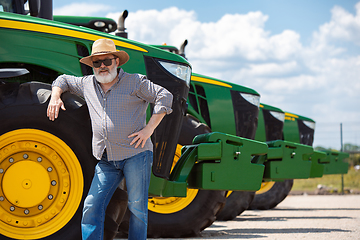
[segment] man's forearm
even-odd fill
[[[164,111],[163,113],[155,114],[152,115],[146,127],[150,128],[150,130],[151,128],[153,132],[155,129],[160,123],[166,114]]]
[[[62,90],[60,87],[55,86],[53,87],[52,88],[51,98],[57,99],[60,98],[63,91]]]
[[[61,95],[63,91],[60,87],[58,87],[54,86],[53,88],[52,86],[52,91],[50,100],[47,111],[47,115],[51,121],[54,121],[58,116],[60,108],[63,110],[66,110],[64,105],[61,99]]]

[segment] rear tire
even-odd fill
[[[254,199],[250,205],[249,209],[254,210],[266,210],[274,208],[287,197],[293,185],[293,181],[292,179],[290,180],[286,180],[282,182],[271,182],[266,184],[272,184],[272,186],[264,191],[263,192],[261,188],[258,192],[256,192]]]
[[[63,239],[74,240],[81,239],[81,230],[80,225],[82,213],[82,204],[90,186],[94,171],[94,167],[97,161],[92,155],[91,144],[92,135],[88,110],[83,100],[69,93],[65,93],[62,97],[67,111],[60,111],[59,117],[53,122],[47,118],[46,111],[51,90],[50,85],[39,83],[25,83],[20,85],[12,84],[0,85],[0,168],[4,170],[0,177],[0,184],[10,184],[0,190],[1,195],[6,199],[0,202],[0,215],[7,214],[7,218],[0,219],[0,239]],[[15,189],[24,190],[14,181],[8,181],[13,179],[27,181],[31,194],[27,194],[25,198],[18,200]],[[25,172],[26,176],[17,174],[19,169]],[[35,182],[39,176],[46,181]],[[8,209],[10,205],[14,207],[12,211]],[[40,187],[36,193],[36,184]],[[29,165],[31,169],[26,169]]]
[[[236,217],[246,210],[247,210],[254,198],[255,194],[255,192],[240,191],[231,191],[231,192],[227,194],[225,205],[222,210],[218,213],[217,218],[217,220],[222,221],[226,221],[235,219]]]

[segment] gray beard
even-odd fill
[[[111,68],[113,69],[108,72],[110,73],[105,76],[101,76],[103,75],[97,74],[94,70],[94,74],[95,76],[97,81],[101,83],[109,83],[111,82],[116,78],[117,74],[117,68]],[[99,69],[99,73],[100,71],[102,69]],[[108,67],[107,70],[109,70]]]

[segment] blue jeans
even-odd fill
[[[122,161],[107,161],[106,152],[96,166],[95,173],[90,189],[84,203],[83,213],[81,226],[82,228],[82,236],[83,240],[102,240],[104,233],[104,226],[105,212],[111,198],[117,187],[125,176],[128,195],[128,207],[131,213],[129,225],[129,232],[128,239],[132,239],[137,240],[146,239],[147,233],[148,207],[148,193],[153,155],[151,151],[145,151]]]

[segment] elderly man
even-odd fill
[[[149,81],[145,76],[138,74],[128,74],[118,67],[126,63],[129,59],[129,55],[124,51],[117,51],[114,42],[109,39],[100,39],[94,42],[91,55],[79,61],[93,68],[94,75],[79,77],[64,75],[59,76],[52,84],[52,93],[47,112],[49,119],[53,121],[58,117],[60,109],[66,110],[61,99],[61,94],[66,91],[70,91],[84,98],[87,104],[91,119],[93,134],[92,144],[93,154],[99,161],[95,169],[95,174],[89,191],[84,203],[82,222],[82,239],[103,239],[105,211],[114,191],[125,176],[128,195],[128,207],[131,213],[129,231],[129,239],[146,239],[147,229],[147,211],[148,193],[153,153],[153,147],[150,137],[165,115],[172,113],[172,94],[164,88]],[[155,105],[151,119],[146,123],[146,111],[149,102]]]

